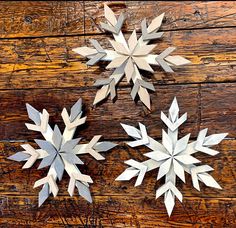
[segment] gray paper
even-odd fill
[[[41,121],[39,112],[33,107],[27,103],[26,106],[29,118],[37,125],[40,125]]]
[[[54,142],[54,148],[55,146],[56,150],[60,150],[59,149],[61,146],[62,139],[62,135],[60,131],[60,130],[57,125],[55,125],[53,134],[52,138],[53,144]]]
[[[38,206],[39,207],[42,205],[49,196],[49,186],[47,182],[43,187],[39,193]]]
[[[51,155],[55,155],[57,152],[55,147],[49,142],[48,141],[35,139],[34,141],[37,143],[40,148],[46,151]]]
[[[156,45],[149,45],[148,43],[152,40],[161,38],[164,32],[158,32],[161,26],[164,17],[164,13],[154,18],[148,26],[145,18],[141,23],[142,36],[138,38],[135,29],[132,33],[127,41],[124,36],[121,29],[126,18],[123,13],[117,18],[113,11],[104,3],[104,13],[107,23],[101,23],[101,27],[105,30],[112,33],[113,39],[109,40],[113,49],[103,49],[101,45],[97,41],[93,40],[91,41],[93,48],[86,47],[74,48],[73,51],[88,58],[90,60],[85,64],[89,65],[93,65],[100,61],[105,61],[109,62],[105,69],[114,69],[113,73],[110,75],[109,79],[114,79],[114,81],[104,80],[96,81],[95,86],[101,86],[96,95],[93,104],[94,106],[106,98],[110,95],[112,101],[116,96],[116,87],[122,78],[126,77],[128,83],[133,87],[131,91],[131,96],[133,100],[138,96],[143,104],[149,109],[151,108],[150,96],[147,89],[154,90],[153,84],[147,84],[140,73],[141,70],[148,71],[153,73],[154,71],[151,65],[158,65],[168,73],[173,72],[172,66],[177,66],[189,64],[190,61],[180,56],[171,56],[170,53],[175,49],[172,47],[168,48],[158,55],[156,54],[152,54]]]
[[[20,162],[21,161],[23,161],[29,158],[30,156],[30,155],[23,152],[17,152],[17,153],[8,157],[8,159]]]
[[[219,152],[208,148],[219,143],[225,138],[227,134],[214,134],[206,137],[207,129],[201,130],[196,141],[189,143],[190,138],[190,134],[188,134],[179,139],[178,136],[178,129],[187,119],[187,115],[186,113],[179,117],[179,106],[175,97],[169,110],[168,117],[162,111],[161,115],[161,119],[168,128],[168,131],[162,130],[162,142],[160,143],[148,135],[145,126],[139,123],[139,129],[133,127],[125,124],[121,124],[128,135],[135,139],[135,141],[126,143],[131,147],[135,147],[143,145],[151,149],[151,152],[145,153],[144,156],[148,157],[148,160],[141,162],[131,159],[124,162],[131,167],[129,167],[120,175],[115,179],[119,181],[127,181],[136,176],[137,178],[135,185],[136,186],[141,184],[145,176],[146,172],[159,168],[157,176],[157,181],[165,176],[165,184],[160,187],[156,190],[156,198],[157,198],[164,194],[164,201],[168,215],[170,216],[175,204],[175,196],[182,202],[182,194],[176,186],[176,179],[178,178],[184,182],[185,182],[185,172],[189,173],[192,178],[193,187],[200,191],[199,181],[203,182],[206,186],[221,189],[220,186],[208,172],[214,169],[207,165],[198,165],[202,162],[191,155],[195,153],[200,152],[214,156]]]
[[[80,196],[81,196],[89,202],[92,203],[92,198],[90,192],[89,187],[85,186],[85,185],[78,181],[76,181],[76,186],[78,190]]]
[[[56,156],[56,154],[51,154],[47,156],[48,157],[43,158],[38,168],[39,169],[41,169],[51,165],[53,162]]]
[[[109,150],[116,146],[117,144],[111,142],[107,142],[106,141],[98,143],[92,147],[98,152],[104,151],[104,152]]]
[[[61,148],[60,151],[61,152],[67,152],[72,151],[77,144],[78,144],[81,139],[82,138],[75,138],[77,139],[73,139],[64,143]]]
[[[74,121],[77,117],[82,111],[82,100],[81,98],[72,106],[70,116],[70,121]]]

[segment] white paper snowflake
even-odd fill
[[[94,105],[105,99],[110,93],[112,101],[116,95],[116,91],[115,87],[124,76],[125,75],[128,83],[133,84],[131,95],[133,101],[137,95],[137,93],[142,102],[150,109],[150,97],[147,89],[154,91],[155,89],[152,83],[144,81],[141,75],[140,70],[152,72],[154,71],[150,65],[163,67],[165,72],[173,72],[172,66],[178,66],[188,64],[191,62],[190,61],[180,56],[169,56],[175,49],[174,47],[170,47],[159,54],[150,54],[156,45],[147,45],[152,40],[162,38],[163,32],[158,32],[163,20],[164,13],[154,19],[147,28],[146,18],[141,22],[142,35],[137,39],[136,31],[134,30],[127,42],[121,30],[123,24],[125,20],[125,15],[122,13],[117,20],[113,11],[105,4],[104,6],[105,16],[107,20],[107,24],[101,22],[101,27],[105,30],[112,33],[114,40],[109,40],[114,50],[107,50],[102,48],[98,41],[91,39],[90,41],[94,48],[84,47],[75,48],[73,51],[90,59],[87,63],[87,65],[93,65],[100,61],[110,61],[106,68],[109,69],[115,69],[114,71],[108,79],[100,79],[95,82],[95,86],[102,87],[97,93],[94,101]]]
[[[21,145],[24,150],[9,157],[9,159],[16,161],[26,161],[22,169],[30,168],[35,163],[37,159],[42,159],[38,169],[49,167],[49,170],[47,176],[35,182],[34,188],[43,185],[42,189],[39,193],[38,205],[41,206],[49,196],[51,192],[55,198],[59,190],[56,181],[62,179],[64,171],[69,175],[70,179],[68,189],[69,195],[73,197],[75,185],[77,187],[79,195],[80,195],[88,201],[92,203],[92,199],[89,188],[89,183],[93,183],[93,182],[90,176],[82,174],[77,166],[84,164],[77,155],[79,155],[88,153],[97,160],[101,160],[106,159],[98,152],[104,152],[109,150],[115,146],[116,144],[109,142],[98,142],[101,136],[102,135],[95,135],[88,144],[78,144],[81,138],[73,139],[74,134],[77,127],[85,123],[87,117],[82,117],[82,100],[80,99],[71,107],[70,116],[65,108],[64,108],[61,115],[65,124],[63,135],[56,124],[53,130],[48,123],[49,119],[49,114],[44,108],[42,113],[41,113],[28,104],[26,105],[29,118],[35,123],[33,124],[26,124],[27,129],[40,132],[46,140],[34,140],[41,149],[35,149],[29,144],[25,144]]]
[[[147,135],[146,127],[143,124],[139,123],[140,130],[129,125],[121,124],[127,134],[135,139],[135,141],[127,143],[129,146],[134,147],[145,145],[153,151],[143,154],[150,159],[143,162],[139,162],[132,159],[124,162],[128,165],[131,166],[124,171],[116,180],[123,181],[127,181],[138,175],[135,186],[139,186],[142,182],[146,173],[152,170],[159,168],[157,179],[158,180],[165,176],[165,184],[156,190],[156,199],[164,193],[164,202],[169,216],[171,215],[175,202],[175,195],[182,203],[182,195],[175,185],[176,185],[176,177],[179,177],[185,183],[185,172],[191,174],[193,186],[200,192],[199,181],[203,182],[206,186],[222,189],[221,188],[218,183],[207,172],[211,171],[214,169],[208,165],[195,165],[202,162],[191,155],[195,153],[200,152],[213,156],[219,153],[218,151],[208,148],[218,144],[228,135],[226,133],[207,136],[207,129],[201,130],[198,135],[197,140],[189,143],[190,134],[187,135],[180,139],[178,139],[178,129],[187,119],[187,112],[179,118],[179,108],[175,97],[170,108],[168,117],[161,111],[161,118],[168,128],[168,132],[162,129],[162,144]]]

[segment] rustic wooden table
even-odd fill
[[[166,31],[162,42],[158,42],[156,50],[163,50],[169,46],[177,46],[177,53],[191,60],[193,64],[179,69],[173,74],[164,73],[160,68],[155,69],[154,75],[148,74],[147,79],[155,84],[156,92],[151,94],[152,110],[148,111],[139,101],[135,104],[130,97],[130,87],[123,81],[118,92],[118,99],[114,104],[109,100],[96,107],[91,107],[96,91],[92,84],[97,78],[106,77],[110,74],[102,64],[91,67],[85,65],[86,60],[73,52],[72,49],[87,44],[90,37],[102,41],[106,47],[109,36],[102,32],[99,24],[103,19],[103,2],[80,1],[74,2],[13,2],[1,1],[0,6],[0,213],[0,227],[97,227],[236,227],[236,170],[236,82],[236,2],[229,2],[122,2],[109,2],[108,4],[116,13],[127,12],[128,19],[123,28],[129,34],[134,28],[139,29],[141,20],[145,17],[149,20],[166,11],[166,18],[161,30]],[[131,158],[139,160],[145,159],[142,155],[146,150],[140,149],[134,150],[122,143],[128,139],[119,122],[136,125],[140,121],[148,127],[149,134],[158,139],[164,126],[160,120],[160,110],[167,110],[174,96],[178,97],[181,113],[188,112],[188,123],[181,130],[181,136],[191,132],[193,140],[200,129],[208,127],[210,133],[229,132],[229,138],[217,147],[221,153],[214,157],[206,156],[198,156],[201,160],[215,168],[213,176],[224,189],[217,190],[201,185],[201,193],[194,189],[189,175],[185,184],[178,180],[178,188],[182,190],[184,198],[182,205],[178,201],[170,219],[167,215],[162,198],[155,200],[155,190],[160,183],[155,181],[157,172],[148,173],[143,185],[137,188],[133,187],[135,180],[128,182],[114,182],[114,180],[125,168],[123,161]],[[95,134],[102,134],[104,139],[111,140],[121,144],[106,155],[106,161],[98,162],[87,156],[83,157],[86,164],[82,171],[91,175],[94,182],[91,187],[94,203],[90,204],[76,195],[70,199],[67,192],[68,176],[59,184],[60,190],[58,198],[50,197],[41,208],[37,207],[38,189],[32,188],[35,181],[46,174],[48,170],[37,170],[37,165],[28,170],[21,170],[22,164],[5,159],[20,149],[21,141],[33,143],[33,138],[40,138],[39,134],[28,131],[24,124],[28,119],[25,106],[26,101],[41,110],[45,108],[52,114],[51,123],[56,123],[62,127],[60,112],[64,106],[69,108],[79,97],[83,97],[85,112],[88,117],[87,124],[77,133],[87,141]]]

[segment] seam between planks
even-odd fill
[[[222,197],[206,196],[208,197],[200,196],[184,196],[184,199],[213,199],[222,200],[227,199],[227,200],[231,199],[232,200],[236,200],[236,196],[234,197]],[[38,197],[38,193],[36,194],[25,194],[19,193],[19,195],[15,194],[0,194],[0,197],[15,197],[19,198],[30,197]],[[130,194],[125,193],[121,194],[94,194],[93,197],[113,197],[111,196],[117,197],[128,196],[128,197],[132,196],[136,196],[136,194]],[[70,197],[70,195],[68,194],[58,194],[56,198],[54,199],[58,199],[61,197],[65,197],[69,199],[78,198],[77,196]],[[153,199],[153,195],[156,195],[151,193],[149,194],[145,194],[144,198],[147,197],[152,197]],[[193,188],[192,190],[194,190]],[[118,181],[117,182],[118,184]]]
[[[88,36],[93,36],[104,35],[108,33],[87,33],[85,34],[83,30],[83,33],[73,34],[65,34],[51,35],[33,36],[23,36],[17,37],[19,36],[11,37],[0,37],[0,40],[10,40],[19,39],[17,40],[26,39],[30,39],[47,38],[52,38],[67,37],[71,37]],[[188,28],[172,29],[168,29],[164,30],[160,29],[159,31],[168,32],[188,31],[201,30],[208,30],[221,29],[236,28],[236,26],[228,26],[222,27],[218,26],[216,27],[212,27],[192,28]],[[127,31],[123,33],[126,34],[130,34],[133,32],[131,31]],[[141,32],[137,32],[138,35]],[[85,26],[84,27],[85,29]]]
[[[15,91],[40,90],[45,90],[49,89],[54,90],[72,90],[70,89],[78,90],[82,90],[82,91],[90,89],[91,90],[97,90],[97,87],[96,87],[92,85],[91,86],[69,87],[46,87],[28,88],[9,88],[1,89],[0,87],[0,92],[3,91]],[[231,80],[225,80],[227,81],[219,82],[210,82],[212,81],[206,82],[200,82],[174,83],[169,83],[163,84],[165,83],[152,82],[153,85],[162,87],[163,86],[194,86],[212,84],[210,85],[228,84],[236,84],[236,80],[229,81]],[[122,85],[122,83],[119,87],[119,89],[124,89],[133,87],[130,85]]]

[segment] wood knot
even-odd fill
[[[31,24],[32,22],[32,17],[30,16],[25,16],[24,18],[24,22],[28,24]]]

